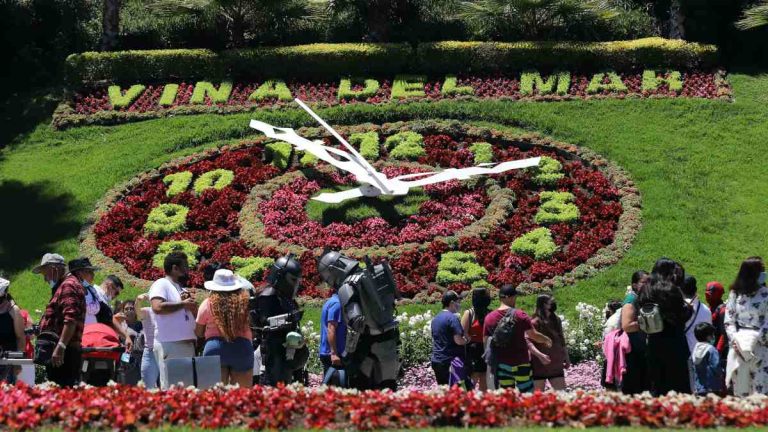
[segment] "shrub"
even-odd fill
[[[491,144],[486,142],[478,142],[471,145],[468,149],[474,154],[474,162],[477,164],[485,163],[489,163],[493,162],[493,148]]]
[[[283,80],[267,80],[249,96],[249,100],[261,101],[268,99],[276,99],[282,101],[289,101],[293,100],[292,94]]]
[[[168,197],[172,197],[186,191],[189,186],[191,182],[193,177],[193,173],[189,171],[183,171],[168,175],[163,178],[163,184],[169,185],[166,194]]]
[[[259,280],[263,277],[264,273],[271,265],[274,261],[274,259],[267,257],[245,257],[233,256],[230,261],[235,273],[250,281]]]
[[[534,90],[538,90],[538,94],[542,95],[555,94],[562,96],[567,94],[570,86],[571,77],[569,72],[556,72],[549,76],[546,80],[542,78],[541,74],[537,71],[528,70],[521,73],[520,88],[521,95],[526,96],[530,96],[534,95]]]
[[[379,137],[377,131],[369,131],[369,132],[350,134],[349,140],[350,144],[358,147],[360,153],[365,159],[372,160],[378,160],[380,153]]]
[[[196,83],[193,93],[190,99],[190,104],[204,104],[207,95],[210,99],[213,104],[221,103],[225,103],[227,102],[232,91],[232,82],[226,81],[221,83],[218,89],[211,83],[206,81],[201,81]]]
[[[394,224],[403,219],[419,212],[422,204],[430,199],[423,189],[419,188],[411,190],[406,196],[393,196],[363,197],[338,203],[326,203],[315,200],[308,200],[305,207],[306,213],[308,218],[326,225],[335,222],[341,222],[351,224],[370,218],[381,218],[390,223]],[[321,192],[337,192],[343,188],[323,189]]]
[[[473,95],[474,91],[473,87],[469,86],[457,86],[457,79],[455,75],[447,75],[441,89],[441,93],[446,96],[459,95]]]
[[[562,171],[562,164],[556,159],[546,156],[542,156],[538,167],[534,168],[535,175],[532,177],[532,181],[536,184],[542,186],[552,186],[556,185],[558,181],[564,177],[564,173]]]
[[[337,95],[338,100],[363,100],[375,96],[380,87],[379,81],[372,79],[355,79],[345,78],[341,80]],[[360,90],[353,90],[352,87],[354,83],[364,82],[364,88]]]
[[[678,93],[683,90],[683,83],[680,71],[669,71],[667,77],[662,77],[658,75],[656,70],[643,70],[642,87],[640,88],[644,91],[653,91],[658,89],[662,84],[666,83],[671,91]]]
[[[537,260],[544,260],[552,257],[558,248],[553,239],[551,231],[547,228],[542,227],[533,230],[519,237],[512,242],[510,247],[513,252],[519,255],[526,255],[534,257]]]
[[[186,240],[172,240],[159,244],[157,251],[153,258],[153,266],[157,268],[163,268],[165,257],[172,252],[182,252],[187,256],[189,267],[195,267],[198,263],[198,252],[199,248],[196,244]]]
[[[108,87],[108,94],[110,103],[114,109],[126,108],[132,104],[144,91],[146,87],[140,84],[137,84],[130,87],[124,94],[119,86],[115,85]]]
[[[179,85],[177,84],[165,84],[162,94],[158,102],[160,106],[167,107],[171,106],[175,103],[176,97],[178,93]]]
[[[282,170],[286,169],[290,166],[291,156],[293,151],[293,147],[291,144],[283,142],[275,142],[265,145],[265,152],[266,160],[271,163],[276,167]]]
[[[315,166],[319,159],[313,154],[309,152],[303,152],[303,154],[300,159],[299,162],[302,166]]]
[[[462,283],[471,284],[485,279],[488,275],[487,269],[478,263],[476,257],[473,253],[469,253],[457,251],[443,253],[438,264],[437,273],[435,281],[440,284],[445,285],[456,283]]]
[[[600,93],[606,90],[610,92],[626,92],[628,89],[621,79],[621,78],[615,71],[608,71],[594,74],[587,88],[587,94],[593,94]]]
[[[539,196],[541,204],[535,218],[535,223],[547,225],[558,223],[567,223],[572,222],[578,219],[580,215],[578,207],[573,203],[575,196],[569,192],[555,192],[548,191],[541,192]]]
[[[389,157],[397,159],[414,160],[426,155],[423,143],[423,135],[410,131],[406,131],[392,135],[385,140],[385,147],[390,150]]]
[[[215,189],[220,190],[231,184],[234,179],[234,171],[223,169],[217,169],[215,170],[209,171],[203,174],[195,181],[194,188],[195,193],[199,195],[204,191],[208,189]]]
[[[425,95],[424,88],[425,82],[427,81],[427,77],[423,75],[397,75],[394,80],[392,87],[391,96],[392,99],[403,99],[413,97],[422,97]]]
[[[189,209],[184,206],[176,204],[160,204],[151,211],[145,224],[143,229],[149,234],[153,234],[159,236],[163,236],[185,230],[186,220]]]

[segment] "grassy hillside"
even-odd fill
[[[561,310],[569,314],[579,300],[601,306],[608,298],[620,297],[634,269],[649,269],[657,257],[666,256],[682,261],[702,285],[712,279],[731,282],[743,257],[768,254],[768,212],[764,203],[768,197],[768,176],[764,156],[768,151],[768,76],[731,75],[735,99],[734,103],[695,99],[603,100],[550,103],[534,102],[446,102],[401,104],[395,107],[358,105],[320,110],[320,114],[331,123],[346,124],[432,118],[457,119],[493,127],[520,127],[593,149],[628,169],[642,192],[644,226],[631,250],[620,263],[589,280],[557,291]],[[12,292],[20,304],[31,311],[42,308],[48,299],[48,290],[42,279],[28,271],[46,250],[54,250],[71,259],[78,253],[78,231],[97,201],[111,186],[173,158],[250,135],[248,120],[254,117],[277,125],[296,126],[313,124],[304,112],[284,111],[221,116],[203,115],[154,120],[111,127],[86,127],[54,132],[46,122],[14,142],[0,153],[0,197],[2,201],[0,243],[0,268],[12,278]],[[317,322],[318,311],[311,311],[307,317]],[[415,306],[407,310],[424,310],[424,306]],[[136,294],[136,286],[128,294]]]

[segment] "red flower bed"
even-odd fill
[[[99,429],[127,430],[179,426],[208,428],[237,427],[256,429],[280,429],[297,428],[339,430],[356,430],[423,428],[450,426],[467,427],[569,426],[574,427],[621,426],[694,427],[698,428],[768,426],[768,399],[764,396],[742,399],[675,395],[657,398],[646,396],[625,396],[615,393],[589,392],[521,394],[513,390],[484,393],[465,392],[457,388],[423,392],[360,392],[327,388],[308,389],[301,387],[255,387],[248,389],[215,389],[203,391],[177,388],[166,391],[147,391],[140,387],[117,386],[113,387],[64,389],[3,385],[0,394],[0,427],[12,430],[27,430],[39,428],[60,428],[66,430]]]
[[[324,297],[314,261],[323,245],[340,248],[355,256],[369,255],[375,258],[390,257],[401,291],[407,298],[440,291],[435,279],[442,253],[452,250],[472,253],[488,273],[487,281],[493,284],[550,282],[585,263],[595,267],[612,263],[615,257],[601,257],[593,264],[599,251],[611,245],[625,209],[621,196],[629,190],[626,185],[618,186],[607,177],[617,173],[589,163],[575,155],[524,139],[516,140],[498,136],[482,140],[492,142],[495,160],[500,161],[547,155],[562,162],[564,177],[554,187],[540,186],[533,181],[531,171],[519,170],[473,182],[450,182],[425,188],[426,199],[416,213],[395,221],[372,217],[354,222],[336,222],[326,226],[309,219],[305,210],[305,203],[321,189],[351,181],[343,176],[319,173],[312,179],[294,176],[276,188],[256,206],[248,207],[249,194],[261,193],[285,173],[263,161],[261,143],[250,143],[240,148],[228,149],[185,160],[138,179],[100,213],[91,233],[96,250],[85,250],[87,255],[103,254],[124,268],[115,268],[99,259],[111,271],[123,272],[147,282],[162,276],[162,270],[154,267],[152,261],[159,245],[170,240],[186,240],[198,245],[199,265],[191,272],[193,286],[201,285],[201,270],[208,259],[226,263],[234,257],[266,256],[275,257],[289,250],[298,254],[304,266],[303,296]],[[551,258],[539,260],[512,252],[509,243],[539,226],[534,220],[540,206],[539,193],[548,190],[569,191],[581,213],[577,221],[547,225],[559,250]],[[423,132],[426,155],[418,160],[419,166],[438,167],[462,167],[474,165],[474,158],[468,148],[481,137],[434,125],[433,132]],[[190,190],[168,198],[163,178],[168,174],[184,171],[191,171],[195,178],[216,168],[234,171],[234,181],[222,190],[208,189],[198,196]],[[144,227],[151,210],[163,203],[179,204],[188,208],[185,230],[163,237],[145,232]],[[514,193],[513,208],[494,208],[492,202],[499,196],[487,192],[489,181]],[[384,171],[389,176],[414,171],[414,166],[389,162]],[[257,232],[263,242],[256,241],[240,232],[246,229]],[[455,283],[450,288],[462,291],[470,288],[466,283]],[[381,142],[395,131],[380,128]],[[284,174],[299,174],[295,164]],[[386,151],[382,148],[382,159],[387,160]],[[632,239],[625,233],[621,239]]]

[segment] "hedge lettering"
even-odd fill
[[[267,80],[260,86],[249,96],[249,100],[260,101],[271,99],[276,99],[282,101],[289,101],[293,100],[290,90],[283,80]]]
[[[346,78],[341,80],[337,95],[338,100],[366,100],[367,98],[375,96],[380,87],[379,81],[372,79]],[[353,90],[353,85],[363,82],[365,88],[358,90]]]
[[[143,93],[146,87],[140,84],[136,84],[131,86],[124,94],[119,86],[115,85],[109,86],[108,91],[109,99],[113,109],[127,108],[129,106]]]
[[[538,90],[538,94],[543,95],[556,94],[562,96],[567,94],[570,87],[571,77],[570,72],[557,72],[544,79],[538,71],[528,70],[521,73],[520,88],[521,95],[526,96],[530,96],[534,95],[535,90]]]
[[[391,97],[393,99],[403,99],[413,97],[421,97],[425,96],[424,88],[427,78],[423,75],[397,75],[394,80],[392,88]]]

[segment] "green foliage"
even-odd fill
[[[474,95],[474,89],[470,86],[457,86],[457,79],[455,75],[447,75],[441,89],[441,93],[446,96],[459,95]]]
[[[147,221],[144,226],[145,233],[152,234],[159,236],[164,236],[185,230],[186,220],[189,209],[182,205],[166,203],[167,204],[161,204],[156,207],[149,213]]]
[[[424,86],[427,79],[425,75],[397,75],[393,82],[391,94],[391,99],[402,99],[414,97],[422,97],[425,95]]]
[[[193,173],[189,171],[184,171],[166,175],[163,179],[163,183],[169,186],[166,192],[167,197],[172,197],[186,191],[191,183],[193,177]]]
[[[600,93],[606,90],[613,92],[626,92],[627,88],[617,73],[613,71],[608,71],[594,74],[587,88],[587,94],[593,94]]]
[[[535,217],[535,222],[539,224],[546,225],[558,223],[569,223],[578,220],[580,213],[578,207],[574,204],[575,196],[569,192],[558,192],[547,191],[539,193],[540,203],[539,210]]]
[[[166,256],[173,252],[183,252],[187,257],[189,267],[192,268],[198,264],[198,252],[199,248],[196,244],[186,240],[173,240],[164,242],[159,245],[156,253],[153,258],[153,266],[162,269],[164,262]]]
[[[451,251],[443,254],[440,259],[436,276],[436,282],[443,285],[448,285],[454,283],[466,283],[471,284],[485,279],[488,275],[487,269],[477,263],[475,254],[457,251]]]
[[[222,169],[214,169],[216,170],[209,171],[201,175],[194,183],[194,190],[197,195],[208,189],[213,189],[220,190],[231,184],[234,179],[234,175],[233,171]]]
[[[127,108],[129,106],[143,93],[146,87],[140,84],[137,84],[130,87],[124,94],[119,86],[115,85],[108,87],[108,96],[113,109]]]
[[[374,131],[352,134],[349,138],[349,143],[358,148],[361,155],[366,159],[370,161],[378,160],[380,153],[380,146],[378,133]]]
[[[768,0],[763,0],[744,10],[742,18],[735,23],[737,28],[744,30],[750,30],[768,25]]]
[[[260,86],[249,96],[249,100],[261,101],[269,99],[276,99],[282,101],[289,101],[293,100],[292,94],[283,80],[267,80]]]
[[[389,151],[389,157],[396,159],[409,160],[415,160],[422,156],[427,155],[423,145],[423,135],[410,131],[405,131],[392,135],[386,139],[384,145]]]
[[[533,230],[519,237],[513,241],[510,247],[513,252],[519,255],[527,255],[533,257],[537,260],[545,260],[552,257],[558,248],[553,239],[551,231],[547,228],[541,227]]]
[[[210,82],[204,81],[198,81],[194,88],[193,93],[190,99],[190,104],[204,104],[207,95],[210,99],[213,104],[226,103],[228,100],[232,90],[232,82],[228,81],[222,82],[218,89]]]
[[[375,96],[380,87],[379,81],[373,79],[345,78],[341,80],[338,90],[337,97],[340,100],[365,100],[368,98]],[[353,85],[361,82],[364,82],[364,88],[359,90],[353,90]]]
[[[303,166],[315,166],[319,159],[313,154],[309,152],[301,152],[303,153],[300,159],[299,158],[299,163]]]
[[[355,223],[369,218],[380,217],[392,224],[396,224],[400,221],[418,212],[422,204],[429,200],[429,196],[420,188],[411,190],[406,196],[394,196],[388,195],[376,197],[361,197],[354,200],[348,200],[341,203],[326,203],[309,199],[306,204],[306,212],[309,219],[328,225],[334,222]],[[323,190],[320,192],[339,192],[341,188]]]
[[[670,90],[679,93],[683,88],[683,83],[680,71],[668,71],[669,76],[666,78],[658,76],[656,70],[644,70],[641,89],[644,91],[653,91],[658,89],[662,84],[666,83],[669,87]]]
[[[564,174],[562,171],[562,164],[556,159],[546,156],[542,156],[538,167],[533,169],[534,173],[532,180],[535,184],[542,186],[553,186],[557,184],[559,180],[563,178]]]
[[[545,81],[538,71],[530,70],[522,72],[520,84],[520,91],[522,96],[530,96],[534,95],[534,91],[538,89],[538,94],[543,95],[555,94],[562,96],[567,94],[570,86],[571,77],[570,72],[557,72],[552,74]]]
[[[489,163],[493,162],[493,157],[494,157],[492,145],[486,142],[477,142],[470,145],[469,150],[474,154],[474,162],[477,164],[485,163]]]
[[[266,160],[271,163],[276,167],[282,170],[284,170],[288,168],[290,164],[293,151],[293,147],[291,144],[284,142],[275,142],[265,145],[265,152]]]
[[[179,86],[178,84],[166,84],[164,87],[163,92],[158,102],[160,106],[164,107],[168,107],[173,105],[175,101],[178,92]]]
[[[245,257],[233,256],[230,261],[235,273],[250,281],[259,280],[263,277],[264,273],[270,266],[274,262],[274,258],[264,257]]]

